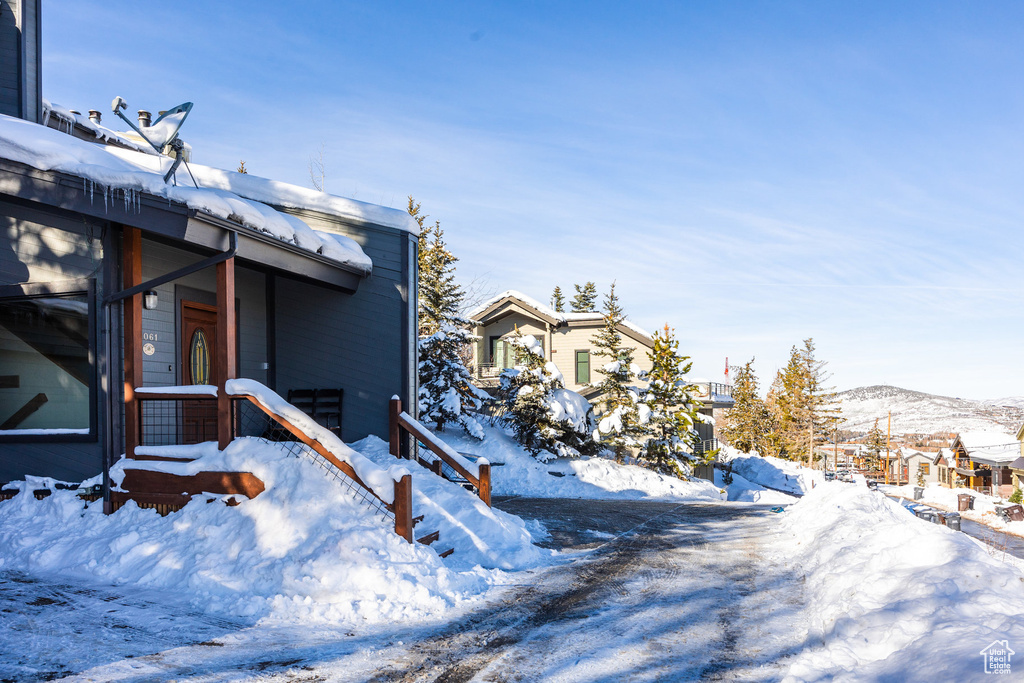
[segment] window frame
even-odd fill
[[[585,385],[590,383],[590,378],[592,373],[591,360],[591,354],[590,349],[578,349],[574,351],[574,371],[575,383],[578,385]],[[579,356],[585,353],[587,357],[587,379],[581,382],[579,370],[580,366]]]
[[[0,443],[97,443],[99,436],[98,377],[99,356],[96,283],[94,278],[83,279],[7,285],[0,285],[0,303],[8,299],[26,299],[80,295],[85,295],[88,308],[88,326],[90,379],[88,395],[89,407],[89,431],[85,434],[0,434]]]

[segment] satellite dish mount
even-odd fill
[[[159,154],[173,153],[174,161],[170,169],[164,177],[165,184],[170,181],[183,160],[184,143],[178,136],[178,132],[191,110],[193,102],[186,102],[164,112],[149,126],[145,128],[145,132],[122,113],[127,107],[127,102],[119,96],[112,101],[112,111],[120,118],[144,140]]]

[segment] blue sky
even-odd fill
[[[131,108],[163,109],[188,99],[196,105],[182,132],[199,163],[234,168],[242,158],[252,173],[309,186],[308,160],[323,145],[329,192],[402,209],[410,193],[442,224],[463,280],[493,291],[516,289],[546,301],[553,287],[594,280],[603,293],[613,280],[630,319],[652,330],[670,323],[699,376],[719,377],[726,355],[734,365],[755,357],[759,378],[767,385],[794,345],[812,336],[839,389],[878,383],[973,399],[1024,395],[1024,181],[1024,3],[594,2],[145,3],[44,1],[44,95],[68,107],[107,111],[114,95],[124,96]]]

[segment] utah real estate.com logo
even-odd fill
[[[1011,657],[1016,653],[1010,649],[1007,640],[995,640],[983,649],[980,653],[984,660],[984,674],[1011,674]]]

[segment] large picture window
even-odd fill
[[[26,296],[0,296],[0,437],[26,436],[90,435],[94,421],[94,378],[90,297],[87,290]]]

